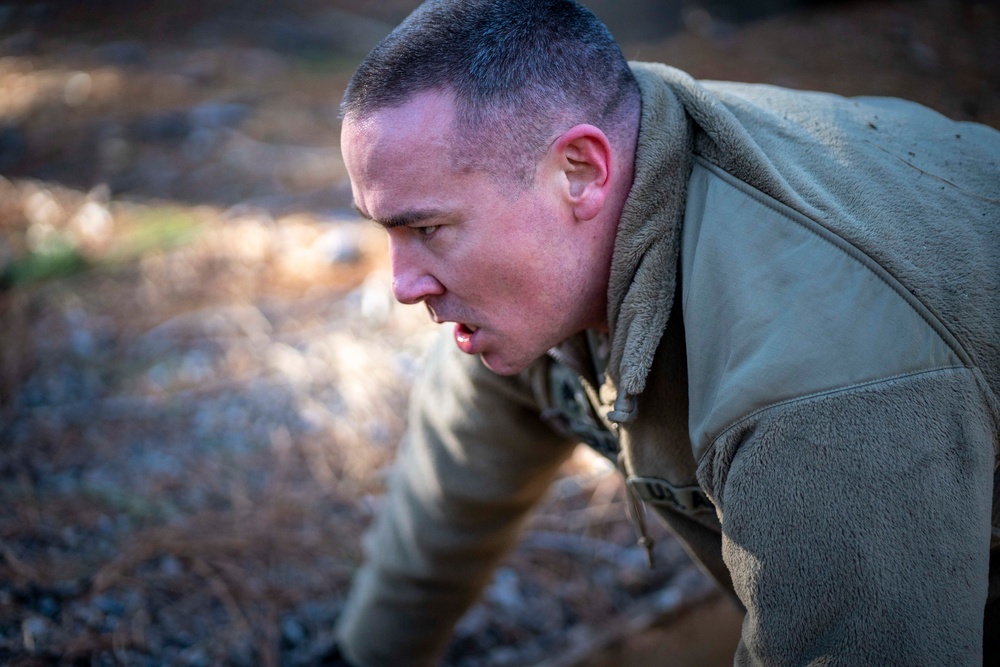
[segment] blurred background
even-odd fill
[[[11,665],[307,665],[326,646],[360,555],[359,537],[380,504],[384,475],[405,424],[406,397],[432,330],[421,309],[396,307],[389,294],[382,232],[355,218],[339,149],[338,99],[358,60],[417,4],[409,0],[206,0],[202,2],[93,0],[86,2],[0,2],[0,663]],[[621,482],[602,461],[581,449],[527,527],[523,545],[505,561],[479,604],[461,621],[445,665],[647,665],[649,655],[677,655],[679,665],[729,662],[740,619],[668,536],[660,534],[657,568],[648,571],[625,516]],[[700,78],[752,81],[852,95],[892,95],[914,99],[956,119],[1000,126],[1000,9],[994,2],[963,0],[823,2],[760,0],[755,2],[591,0],[630,58],[668,62]]]

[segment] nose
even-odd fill
[[[390,262],[392,274],[392,291],[395,299],[404,304],[416,304],[432,296],[444,294],[444,287],[429,271],[420,259],[420,253],[405,243],[397,243],[390,240]]]

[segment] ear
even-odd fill
[[[573,209],[577,220],[591,220],[600,213],[610,192],[611,183],[612,151],[608,138],[599,128],[586,124],[580,124],[571,128],[561,135],[552,145],[553,156],[557,162],[559,173],[565,179],[561,185],[567,202]]]

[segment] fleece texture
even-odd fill
[[[634,183],[620,223],[609,286],[610,349],[604,375],[592,371],[605,357],[587,336],[568,341],[516,377],[498,378],[443,336],[428,358],[427,372],[414,392],[409,431],[382,511],[366,542],[367,562],[358,574],[337,631],[347,657],[362,667],[434,664],[456,620],[488,581],[492,567],[516,539],[523,516],[544,492],[578,435],[619,453],[628,482],[665,519],[693,555],[747,611],[736,665],[980,665],[1000,634],[1000,500],[997,481],[1000,427],[1000,132],[952,120],[898,99],[854,99],[761,86],[698,81],[663,65],[633,64],[643,101]],[[577,374],[583,404],[566,409],[566,377]]]
[[[987,406],[970,370],[951,369],[929,372],[789,403],[744,420],[721,439],[703,473],[712,483],[723,518],[723,553],[738,595],[748,610],[737,665],[980,665],[990,531],[993,458]]]
[[[679,255],[681,222],[684,215],[687,183],[692,165],[694,129],[686,120],[684,110],[670,88],[653,78],[640,78],[639,82],[645,102],[637,142],[635,172],[645,177],[635,179],[622,214],[612,260],[612,270],[608,293],[609,309],[609,327],[616,335],[608,365],[609,373],[620,389],[620,399],[610,418],[616,421],[629,421],[633,416],[634,405],[630,397],[641,393],[673,305],[677,260]],[[665,126],[673,129],[666,135],[660,130]]]
[[[684,73],[657,64],[635,67],[644,91],[656,80],[670,88],[696,129],[693,164],[681,234],[681,299],[688,376],[689,430],[699,485],[715,504],[728,582],[747,612],[737,665],[833,664],[982,665],[984,605],[995,603],[998,536],[995,479],[1000,436],[1000,355],[1000,133],[980,125],[954,123],[925,108],[896,100],[858,100],[758,86],[695,82]],[[675,451],[668,462],[655,456],[644,411],[663,407],[644,393],[622,428],[622,448],[633,478],[677,480],[677,472],[691,464]],[[642,362],[624,353],[619,377],[627,377]],[[669,308],[651,297],[633,305],[637,311]],[[661,150],[671,151],[673,127],[661,127]],[[611,347],[624,346],[621,323],[613,332]],[[658,507],[676,528],[676,508]],[[691,516],[707,529],[713,528],[706,517]],[[713,573],[713,553],[701,558]],[[665,99],[644,95],[647,105]],[[633,284],[635,294],[653,293]],[[650,377],[665,371],[661,361]]]
[[[892,98],[846,98],[822,93],[792,91],[771,86],[696,81],[679,69],[644,62],[633,66],[645,100],[636,169],[675,195],[685,194],[669,177],[690,172],[694,155],[682,151],[694,131],[695,153],[765,195],[827,228],[904,285],[958,340],[953,343],[966,362],[981,369],[994,395],[1000,395],[1000,276],[997,266],[1000,238],[1000,133],[981,124],[954,122],[920,105]],[[660,321],[670,310],[673,300],[658,298],[659,284],[673,285],[671,271],[663,270],[652,280],[633,268],[667,258],[682,224],[674,203],[663,205],[648,194],[651,184],[638,178],[624,215],[613,265],[609,304],[614,341],[609,371],[625,394],[639,393],[659,338],[629,335],[643,323]],[[678,100],[685,122],[677,122],[678,111],[660,109]],[[654,248],[648,260],[642,255],[646,248]],[[663,250],[651,242],[659,237]]]

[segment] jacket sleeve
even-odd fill
[[[993,479],[998,441],[996,414],[981,376],[966,367],[923,372],[780,404],[736,424],[720,437],[699,470],[702,483],[713,491],[722,518],[724,559],[731,572],[736,592],[747,609],[736,665],[982,665],[983,608],[987,598]]]
[[[503,378],[487,370],[478,359],[458,352],[450,338],[442,337],[431,351],[426,371],[412,393],[409,429],[394,468],[386,504],[365,542],[367,562],[355,577],[348,603],[338,625],[338,638],[347,657],[357,665],[369,667],[431,664],[443,649],[457,620],[480,592],[497,561],[513,543],[522,518],[546,491],[560,465],[571,452],[574,444],[560,437],[541,422],[525,375]]]

